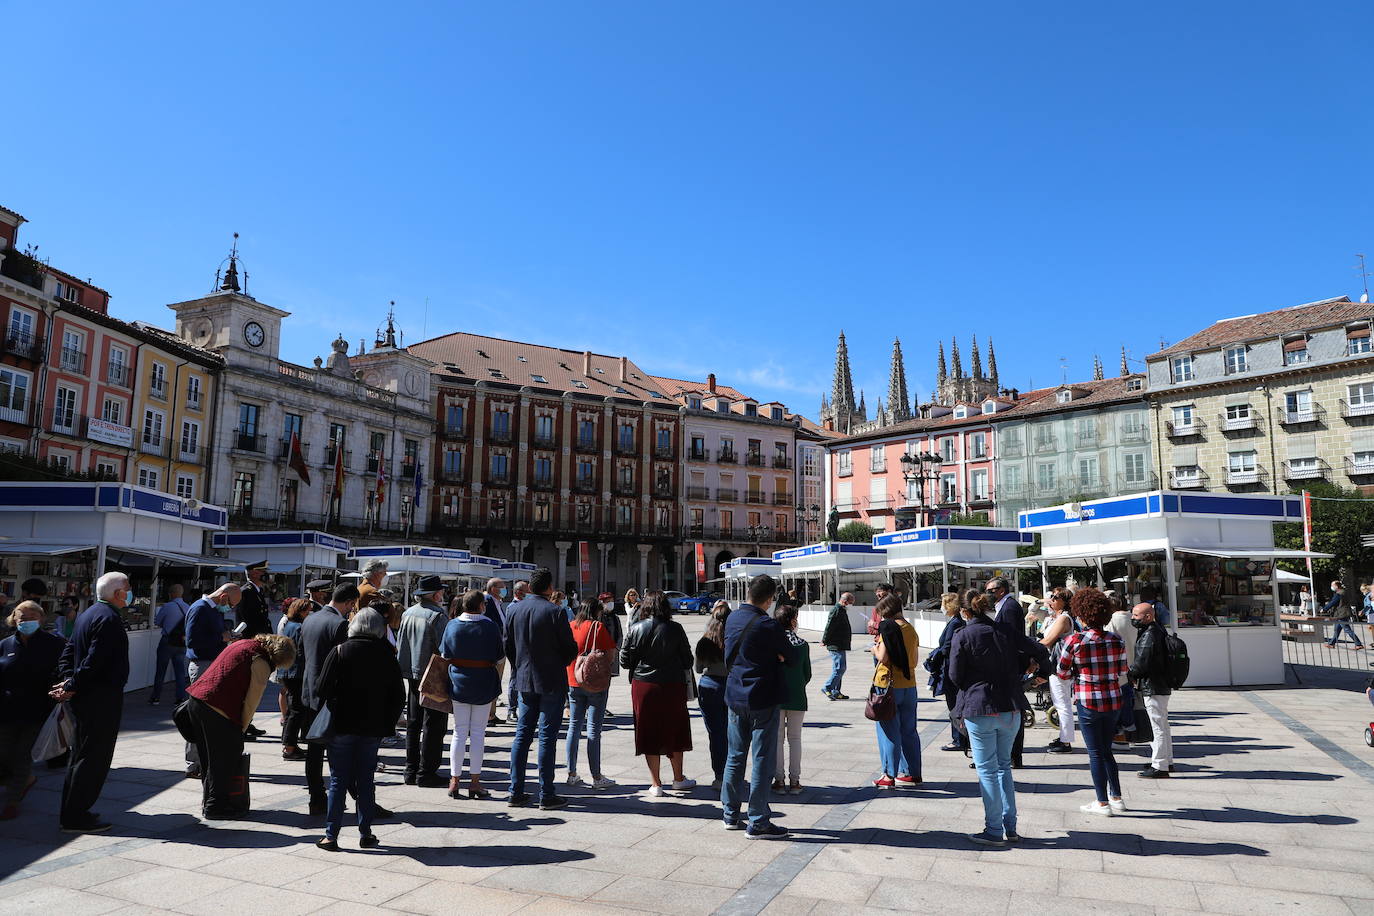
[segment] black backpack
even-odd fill
[[[1167,679],[1171,690],[1176,690],[1184,686],[1190,671],[1190,662],[1186,643],[1174,633],[1165,631],[1164,645],[1166,658]]]

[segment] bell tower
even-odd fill
[[[231,250],[216,272],[211,292],[202,297],[168,305],[176,314],[175,332],[180,338],[195,346],[220,352],[231,362],[250,363],[256,360],[275,360],[279,355],[281,320],[291,314],[260,302],[248,294],[248,271],[244,269],[237,249],[238,233],[234,233]]]

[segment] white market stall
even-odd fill
[[[401,594],[403,602],[409,604],[412,581],[424,575],[437,575],[448,581],[457,579],[462,588],[471,554],[465,549],[435,547],[419,545],[385,545],[377,546],[354,547],[348,551],[348,559],[356,563],[358,570],[362,570],[369,560],[380,559],[387,562],[388,579],[383,584],[383,588],[397,588],[392,577],[401,576]]]
[[[0,590],[16,597],[18,584],[30,576],[44,580],[50,592],[44,606],[51,616],[65,598],[75,599],[78,610],[92,603],[95,580],[106,571],[118,570],[129,575],[138,599],[121,613],[130,642],[130,675],[126,691],[151,686],[159,632],[150,628],[153,609],[164,600],[159,578],[165,569],[186,570],[176,578],[197,581],[201,570],[222,565],[224,558],[203,555],[205,532],[224,529],[228,514],[223,508],[128,484],[108,482],[8,482],[0,485],[0,532]]]
[[[769,558],[753,557],[738,557],[719,565],[720,579],[725,582],[726,599],[733,610],[747,599],[747,582],[755,576],[766,574],[778,579],[781,574],[782,565]]]
[[[306,583],[318,578],[336,579],[344,557],[352,547],[346,538],[314,530],[252,530],[219,532],[213,535],[213,546],[226,552],[238,566],[266,559],[271,574],[289,576],[293,580],[287,593],[296,596],[306,596]]]
[[[802,606],[798,625],[804,629],[822,629],[829,611],[839,594],[847,590],[859,592],[870,591],[882,580],[882,572],[872,572],[884,562],[885,552],[869,543],[839,542],[825,542],[773,552],[772,559],[780,565],[779,575],[784,585],[793,580],[819,578],[820,584],[817,590],[821,600]],[[856,604],[849,607],[851,623],[856,619],[866,619],[873,606]]]
[[[1018,547],[1034,543],[1030,533],[1010,529],[974,526],[927,526],[877,534],[872,539],[873,547],[884,549],[886,558],[883,568],[886,572],[910,571],[913,583],[921,571],[940,571],[942,592],[960,591],[994,575],[1011,572],[1015,567]],[[906,615],[916,629],[923,646],[935,646],[947,620],[943,613],[938,609],[924,612],[908,611]],[[856,625],[854,632],[865,633],[867,618],[857,621],[850,620]]]
[[[1302,520],[1301,498],[1294,496],[1153,492],[1019,512],[1019,530],[1041,535],[1042,555],[1020,561],[1024,565],[1039,565],[1044,577],[1049,566],[1091,563],[1101,572],[1103,562],[1126,561],[1125,590],[1134,602],[1142,586],[1153,586],[1171,611],[1170,626],[1187,642],[1191,661],[1190,686],[1242,686],[1282,683],[1284,679],[1275,560],[1328,556],[1273,546],[1273,524]]]

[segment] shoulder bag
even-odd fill
[[[894,717],[896,709],[895,700],[891,692],[890,685],[882,687],[875,684],[871,686],[864,710],[865,717],[872,721],[879,722],[887,721]]]
[[[590,693],[600,693],[609,689],[612,676],[612,660],[609,653],[596,647],[596,640],[602,624],[598,621],[593,621],[587,633],[585,649],[577,658],[574,664],[574,676],[579,685]]]

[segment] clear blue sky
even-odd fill
[[[902,336],[911,384],[924,395],[933,382],[935,339],[993,333],[1006,384],[1056,383],[1064,356],[1070,377],[1088,377],[1094,351],[1114,370],[1122,343],[1138,358],[1218,318],[1360,291],[1354,253],[1374,254],[1369,3],[1121,3],[511,2],[483,3],[22,4],[6,8],[9,101],[3,204],[30,218],[25,236],[56,264],[110,289],[117,316],[171,324],[164,304],[204,293],[236,230],[257,298],[289,310],[284,356],[304,363],[338,333],[369,339],[392,298],[408,340],[455,329],[628,355],[653,372],[720,379],[813,415],[830,379],[837,330],[848,331],[856,380],[872,399],[884,390],[892,337]]]

